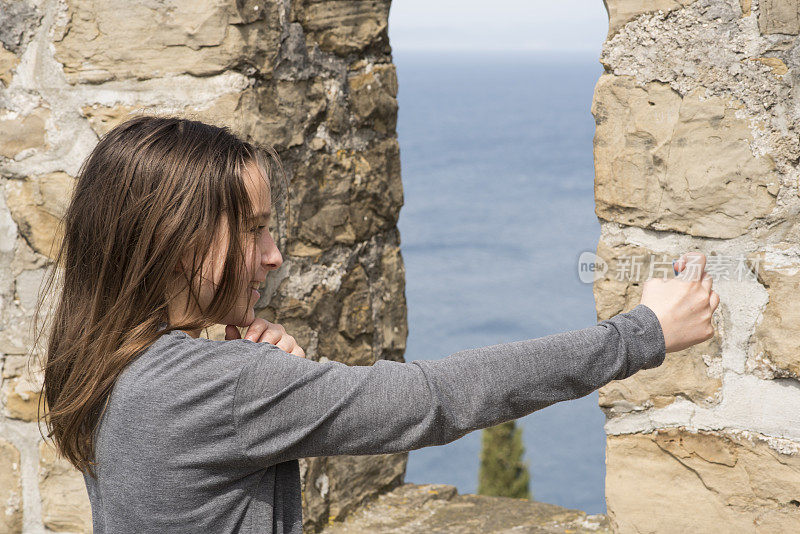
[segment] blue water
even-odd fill
[[[409,331],[406,360],[441,358],[462,349],[538,337],[593,325],[597,321],[591,285],[579,282],[576,260],[582,251],[595,251],[600,232],[593,201],[593,118],[590,112],[593,88],[603,69],[595,56],[426,54],[395,52],[399,84],[398,128],[405,202],[398,219],[405,265]],[[530,469],[533,499],[594,513],[606,513],[604,493],[605,455],[604,417],[595,392],[583,398],[557,404],[519,419]],[[475,431],[448,445],[410,452],[406,482],[454,484],[460,493],[476,493],[481,431]]]

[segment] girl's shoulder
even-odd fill
[[[242,369],[254,360],[274,351],[283,352],[277,347],[267,343],[256,343],[249,340],[214,340],[201,337],[195,338],[180,330],[173,330],[163,334],[129,363],[120,375],[115,386],[116,394],[126,397],[135,397],[152,395],[159,391],[170,390],[179,390],[206,389],[211,385],[215,385],[217,391],[224,391],[234,387]]]

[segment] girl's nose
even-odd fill
[[[277,270],[282,265],[283,259],[281,254],[279,250],[272,240],[269,246],[263,256],[262,260],[269,270]]]

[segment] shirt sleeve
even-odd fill
[[[318,362],[289,354],[271,344],[247,342],[259,351],[243,365],[236,387],[233,404],[236,437],[244,455],[257,465],[266,466],[293,459],[320,456],[385,454],[450,443],[470,432],[521,417],[560,401],[582,397],[615,379],[625,379],[641,369],[657,368],[665,358],[665,343],[659,319],[652,310],[643,304],[590,327],[536,338],[459,351],[441,359],[404,362],[380,360],[369,366],[350,366],[338,361]]]

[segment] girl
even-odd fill
[[[254,318],[253,307],[269,271],[281,268],[282,258],[268,229],[268,219],[281,201],[280,163],[274,150],[253,146],[222,128],[180,118],[140,116],[119,125],[103,137],[82,166],[64,220],[64,234],[47,287],[63,274],[48,330],[43,390],[47,427],[60,453],[83,473],[90,501],[94,533],[162,532],[302,532],[299,457],[384,454],[449,443],[470,432],[521,417],[559,401],[581,397],[612,381],[662,364],[666,353],[680,350],[712,337],[711,316],[719,301],[701,255],[681,257],[677,269],[684,271],[675,279],[646,281],[640,305],[591,327],[538,338],[461,351],[442,359],[403,363],[381,359],[371,366],[349,366],[337,361],[310,361],[283,328]],[[226,324],[226,341],[199,337],[200,330],[214,324]],[[688,259],[699,259],[699,271],[684,269]],[[249,328],[241,340],[236,327]]]

